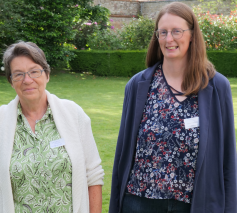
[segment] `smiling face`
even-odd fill
[[[178,59],[180,60],[187,59],[187,54],[189,46],[191,39],[191,32],[190,30],[186,31],[184,31],[182,37],[178,39],[173,38],[172,34],[171,36],[171,31],[175,28],[182,28],[180,29],[185,30],[189,29],[189,28],[186,21],[182,18],[178,16],[167,13],[165,13],[160,19],[158,23],[158,30],[163,29],[168,31],[167,37],[163,40],[159,39],[159,44],[162,52],[164,56],[164,60],[171,60]]]
[[[37,78],[30,78],[28,74],[25,74],[25,76],[24,80],[18,81],[16,82],[12,81],[12,86],[15,90],[21,102],[27,103],[36,101],[38,103],[42,102],[46,100],[46,95],[45,91],[47,82],[49,81],[49,77],[47,77],[44,71],[43,71],[41,76]],[[29,58],[25,56],[18,56],[11,61],[10,66],[11,70],[11,74],[22,72],[27,72],[34,69],[44,69],[38,64],[37,64]]]

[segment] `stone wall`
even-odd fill
[[[149,18],[155,19],[157,16],[161,8],[165,5],[171,2],[169,1],[141,1],[140,4],[140,10],[142,15]],[[192,7],[194,5],[198,5],[199,2],[195,1],[184,1],[182,2]]]
[[[111,13],[111,15],[131,16],[136,15],[139,13],[140,8],[139,4],[141,4],[137,1],[118,1],[100,0],[96,0],[94,1],[99,3],[97,4],[101,4],[100,5],[109,9]]]
[[[113,19],[113,25],[117,28],[121,28],[121,27],[123,23],[127,23],[134,17],[138,17],[136,16],[140,15],[154,19],[155,19],[161,7],[171,2],[178,1],[178,0],[94,0],[94,4],[96,5],[100,4],[100,5],[109,9],[111,13],[111,19]],[[216,12],[218,14],[229,14],[230,12],[230,2],[227,0],[224,6],[220,7]],[[191,6],[200,4],[200,2],[195,0],[179,0],[179,1]],[[211,0],[207,0],[205,1],[209,1]]]

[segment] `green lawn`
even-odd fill
[[[129,78],[111,77],[96,77],[91,75],[62,73],[58,72],[57,74],[51,74],[51,78],[47,86],[47,90],[61,98],[69,99],[74,101],[80,105],[92,120],[92,128],[102,161],[102,165],[105,171],[105,178],[104,180],[105,184],[103,188],[103,213],[107,213],[109,204],[112,168],[116,144],[117,137],[119,129],[122,108],[124,91],[125,86]],[[14,90],[3,76],[0,76],[0,106],[11,101],[16,95]],[[237,122],[237,78],[229,78],[232,90],[235,114],[235,121]]]

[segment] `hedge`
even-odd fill
[[[119,76],[130,77],[142,70],[146,68],[145,64],[146,52],[145,50],[133,51],[95,51],[75,50],[76,57],[70,62],[71,69],[76,72],[90,72],[95,75],[102,76]],[[215,66],[217,71],[228,77],[237,77],[237,51],[208,51],[207,54],[209,59]]]
[[[214,64],[217,71],[221,73],[227,77],[237,77],[237,50],[233,51],[208,51],[207,54],[210,61]]]

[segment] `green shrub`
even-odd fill
[[[76,57],[70,63],[71,69],[76,72],[91,72],[95,75],[102,76],[121,76],[130,77],[142,70],[145,69],[145,62],[146,52],[145,50],[141,51],[79,51],[75,51]]]
[[[99,31],[101,30],[95,30],[94,33],[89,36],[88,37],[88,45],[91,49],[96,50],[120,50],[124,49],[129,50],[139,50],[146,49],[148,46],[154,30],[154,21],[148,18],[142,17],[142,16],[138,18],[140,19],[135,19],[135,18],[130,22],[128,24],[124,24],[123,28],[114,30],[109,28],[105,30]]]
[[[74,59],[69,62],[72,70],[76,72],[91,72],[95,75],[104,76],[119,76],[130,77],[142,70],[145,69],[146,50],[141,50],[133,51],[135,50],[127,51],[81,51],[75,50],[74,52],[76,56]],[[207,52],[209,60],[215,65],[217,71],[221,73],[226,76],[233,77],[237,76],[237,51],[209,51]]]
[[[94,32],[97,28],[97,22],[92,22],[94,23],[89,22],[87,23],[81,24],[77,24],[75,28],[76,28],[77,31],[75,36],[73,40],[73,44],[75,45],[77,49],[88,49],[88,44],[87,46],[88,40],[88,36]]]
[[[88,5],[87,6],[83,8],[81,6],[77,7],[79,8],[79,15],[75,17],[74,23],[75,22],[76,23],[75,27],[76,31],[76,34],[74,38],[72,43],[78,48],[76,49],[87,49],[89,48],[88,43],[88,37],[93,33],[96,31],[100,31],[109,27],[110,27],[109,19],[110,11],[106,8],[102,7],[98,5],[94,6]]]
[[[1,48],[3,48],[5,44],[6,45],[13,43],[16,39],[20,39],[19,38],[22,33],[21,31],[18,31],[19,26],[21,26],[21,22],[22,18],[21,14],[21,8],[23,4],[23,1],[19,0],[10,0],[6,1],[4,0],[0,0],[0,44]]]
[[[232,10],[230,14],[231,15],[223,15],[211,14],[208,10],[207,12],[203,12],[203,8],[198,7],[194,7],[194,12],[195,12],[198,19],[199,24],[200,28],[202,31],[206,44],[207,50],[212,50],[213,49],[220,50],[237,49],[237,9]]]
[[[126,25],[125,23],[121,31],[121,37],[123,44],[126,48],[127,49],[133,50],[142,49],[146,49],[148,46],[151,38],[154,32],[154,20],[153,20],[142,16],[137,19],[134,19]]]
[[[210,61],[214,64],[217,71],[228,77],[237,77],[237,50],[233,51],[207,51],[207,54]]]
[[[119,50],[126,49],[126,47],[122,44],[124,44],[120,35],[118,34],[120,33],[119,31],[115,31],[111,29],[107,28],[102,30],[96,29],[92,34],[88,36],[88,45],[91,49],[96,50]]]
[[[73,57],[73,53],[65,46],[65,42],[70,43],[74,38],[76,31],[74,27],[76,23],[74,18],[79,16],[81,10],[77,8],[86,8],[93,0],[40,0],[33,0],[0,0],[0,6],[1,10],[0,15],[0,46],[8,45],[18,40],[31,41],[37,44],[45,52],[47,60],[51,66],[56,66],[58,60],[69,60]],[[83,16],[85,16],[87,12],[83,12]]]

